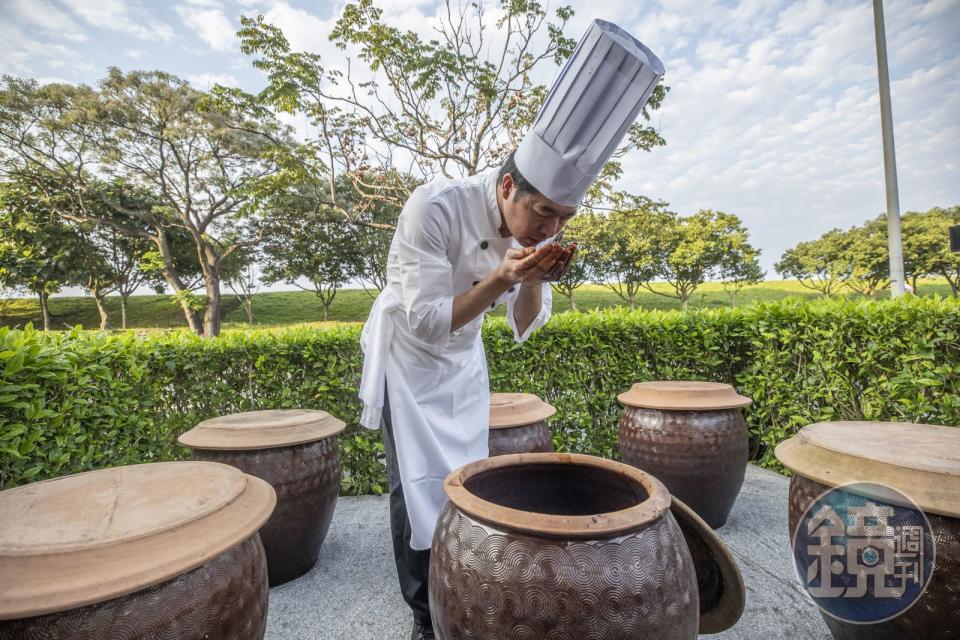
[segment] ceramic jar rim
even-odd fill
[[[615,461],[588,455],[565,453],[521,453],[497,456],[472,462],[451,472],[444,481],[444,489],[451,502],[462,511],[494,526],[540,536],[580,538],[605,538],[627,533],[662,517],[671,504],[671,496],[663,484],[652,476],[634,467]],[[510,508],[480,498],[465,487],[466,482],[479,474],[495,469],[525,465],[574,465],[593,468],[623,477],[631,483],[640,485],[647,494],[647,498],[626,509],[598,514],[577,516],[538,513]]]

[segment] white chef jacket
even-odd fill
[[[437,179],[416,189],[401,212],[388,256],[387,285],[375,302],[360,337],[364,360],[360,397],[365,402],[360,424],[373,430],[380,427],[384,382],[388,386],[398,465],[412,531],[410,546],[414,549],[429,549],[438,515],[446,499],[442,482],[453,469],[488,456],[489,380],[481,333],[484,313],[451,333],[453,299],[496,270],[509,248],[521,248],[513,238],[500,237],[501,217],[496,196],[498,170],[493,169],[462,180]],[[551,313],[552,299],[550,285],[543,283],[541,310],[524,333],[519,332],[513,315],[520,284],[511,287],[487,311],[499,304],[507,304],[507,319],[519,343],[547,321]]]

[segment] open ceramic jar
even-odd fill
[[[521,393],[492,393],[490,399],[490,411],[489,456],[495,456],[514,453],[552,452],[554,449],[549,428],[546,419],[556,413],[556,409],[533,394]]]
[[[164,462],[97,470],[0,491],[0,637],[22,640],[57,638],[89,639],[174,637],[186,640],[217,639],[261,639],[265,632],[268,591],[266,559],[257,530],[271,514],[277,497],[268,483],[226,465],[203,462]]]
[[[743,483],[748,455],[748,433],[742,410],[752,399],[737,394],[731,385],[709,382],[663,381],[638,383],[618,397],[624,408],[619,424],[620,457],[623,462],[648,472],[664,483],[670,492],[688,505],[712,527],[717,528],[725,523]]]
[[[345,428],[345,423],[323,411],[301,409],[253,411],[222,416],[202,422],[179,437],[180,443],[193,449],[193,459],[224,463],[267,481],[277,491],[277,507],[260,533],[267,556],[270,585],[275,586],[301,576],[314,566],[332,519],[340,489],[341,468],[337,435]]]
[[[440,640],[500,637],[506,638],[597,639],[636,637],[663,639],[689,639],[730,628],[740,617],[745,601],[741,574],[725,546],[707,525],[680,502],[673,502],[665,487],[649,474],[620,463],[586,455],[543,453],[506,455],[474,462],[452,472],[444,483],[449,500],[442,511],[434,536],[430,565],[429,590],[434,630]]]

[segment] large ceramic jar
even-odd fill
[[[799,574],[836,640],[948,639],[960,637],[960,427],[888,422],[828,422],[805,426],[796,436],[779,444],[774,454],[793,474],[790,485],[788,519]],[[821,522],[835,528],[830,547],[817,550],[817,559],[829,553],[830,576],[817,571],[817,562],[808,563],[797,554],[816,548]],[[874,597],[856,592],[857,573],[871,576],[867,585],[876,590],[878,578],[894,591]],[[852,613],[866,619],[853,620],[844,612],[848,602]],[[898,596],[896,590],[905,586],[915,589]],[[887,600],[901,610],[892,616]],[[832,508],[838,517],[822,521]],[[860,511],[839,512],[849,504]],[[834,595],[828,591],[844,584]]]
[[[345,428],[344,422],[320,410],[295,409],[254,411],[223,416],[204,421],[178,438],[180,443],[193,449],[193,459],[229,464],[269,482],[277,492],[277,507],[260,533],[267,556],[270,585],[276,586],[301,576],[314,566],[332,519],[340,489],[341,468],[337,435]]]
[[[619,424],[619,444],[621,461],[646,471],[664,483],[671,494],[687,504],[712,527],[717,528],[724,524],[742,486],[748,457],[748,431],[741,409],[752,401],[738,394],[730,385],[709,382],[665,381],[637,383],[617,398],[625,406]]]
[[[489,455],[493,456],[516,453],[552,452],[554,449],[550,432],[546,419],[556,413],[556,409],[533,394],[521,393],[493,393],[490,398],[490,414]]]
[[[440,640],[501,639],[600,640],[617,638],[688,639],[731,627],[741,615],[745,598],[741,575],[723,543],[693,512],[671,498],[664,486],[649,474],[617,462],[585,455],[543,453],[503,455],[474,462],[452,472],[443,485],[449,499],[441,513],[433,540],[429,576],[429,591],[434,630]]]
[[[19,640],[66,638],[85,640],[176,638],[185,640],[218,639],[259,639],[264,637],[268,598],[266,560],[257,530],[268,519],[277,498],[269,484],[229,466],[202,462],[169,462],[109,468],[31,484],[0,492],[0,639]]]

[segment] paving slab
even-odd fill
[[[317,565],[303,577],[270,590],[266,640],[408,640],[413,618],[399,593],[389,534],[388,498],[384,496],[341,497]],[[790,639],[830,640],[830,633],[796,575],[789,550],[787,526],[788,479],[773,472],[749,465],[745,483],[727,523],[717,531],[733,552],[743,574],[747,593],[746,609],[740,621],[726,632],[701,638],[757,640]]]

